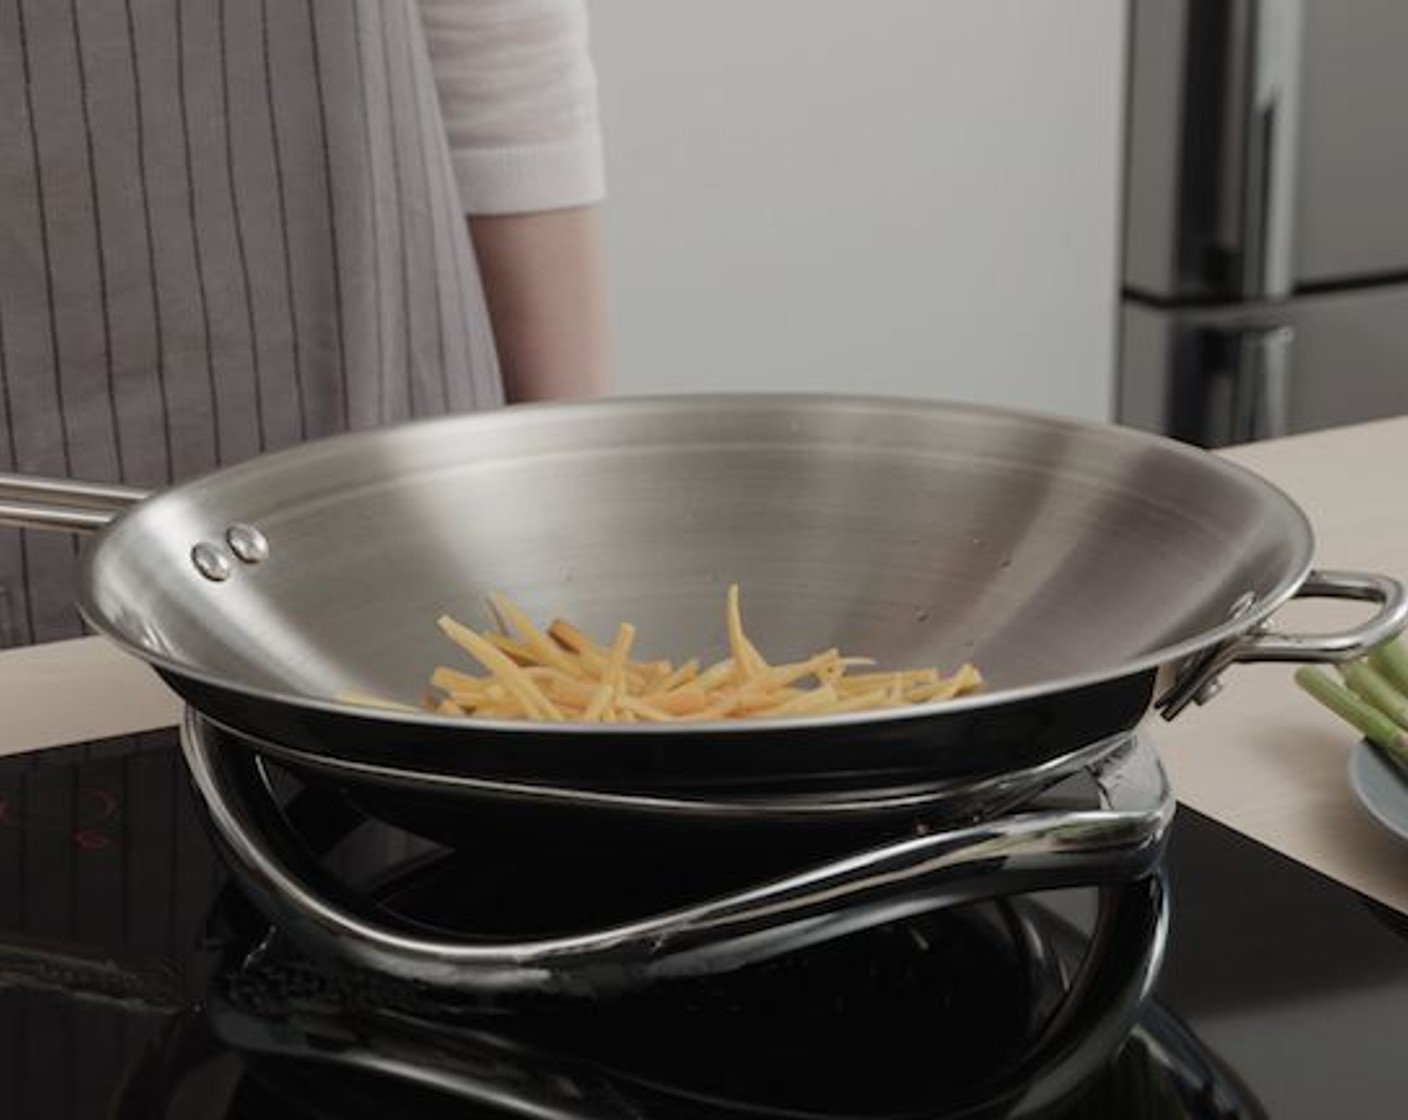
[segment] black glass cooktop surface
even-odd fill
[[[1085,947],[1082,892],[970,905],[904,919],[726,979],[687,981],[620,999],[543,1007],[448,998],[386,979],[333,974],[272,934],[225,878],[187,788],[171,731],[0,758],[0,1116],[21,1118],[310,1116],[829,1117],[1023,1114],[1056,1069],[1085,1063],[1047,1114],[1075,1117],[1379,1117],[1398,1114],[1408,1096],[1408,1065],[1400,1056],[1408,1009],[1408,922],[1186,809],[1178,811],[1163,876],[1129,888],[1111,952],[1129,957],[1122,985],[1138,989],[1164,917],[1169,939],[1151,996],[1141,991],[1134,1026],[1110,1043],[1051,1054],[1039,1048],[1058,1025],[1080,1040],[1070,989]],[[443,925],[526,885],[496,861],[438,850],[374,825],[338,848],[335,861],[389,907]]]

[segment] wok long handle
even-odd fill
[[[1378,603],[1378,608],[1369,618],[1345,630],[1319,634],[1278,632],[1263,626],[1206,652],[1179,674],[1172,686],[1156,702],[1165,718],[1172,719],[1192,702],[1203,703],[1219,690],[1219,674],[1235,663],[1276,662],[1342,662],[1356,659],[1402,632],[1408,623],[1408,591],[1401,582],[1380,574],[1335,570],[1312,570],[1296,591],[1294,598],[1325,598],[1354,600]]]
[[[101,530],[120,512],[148,496],[149,491],[116,484],[85,482],[4,472],[0,472],[0,523],[22,528],[47,530],[89,532]]]
[[[477,991],[600,992],[664,977],[726,970],[873,925],[946,905],[1025,891],[1132,881],[1156,867],[1174,804],[1154,750],[1132,741],[1091,769],[1103,796],[1101,809],[1035,811],[898,841],[692,906],[585,933],[520,941],[470,942],[432,935],[370,910],[322,870],[306,851],[277,808],[256,752],[220,734],[189,709],[182,726],[182,750],[219,847],[262,910],[306,949],[349,965],[443,987]]]

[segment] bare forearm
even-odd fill
[[[594,206],[519,214],[471,216],[469,223],[495,337],[507,397],[510,402],[599,396],[608,390],[608,337],[600,217]]]

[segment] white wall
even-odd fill
[[[609,267],[618,388],[629,393],[713,389],[874,391],[983,401],[1099,419],[1109,416],[1113,382],[1124,0],[594,0],[590,7],[607,142]]]

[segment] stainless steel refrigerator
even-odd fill
[[[1125,230],[1117,416],[1121,422],[1211,447],[1408,412],[1408,4],[1401,0],[1131,0]]]

